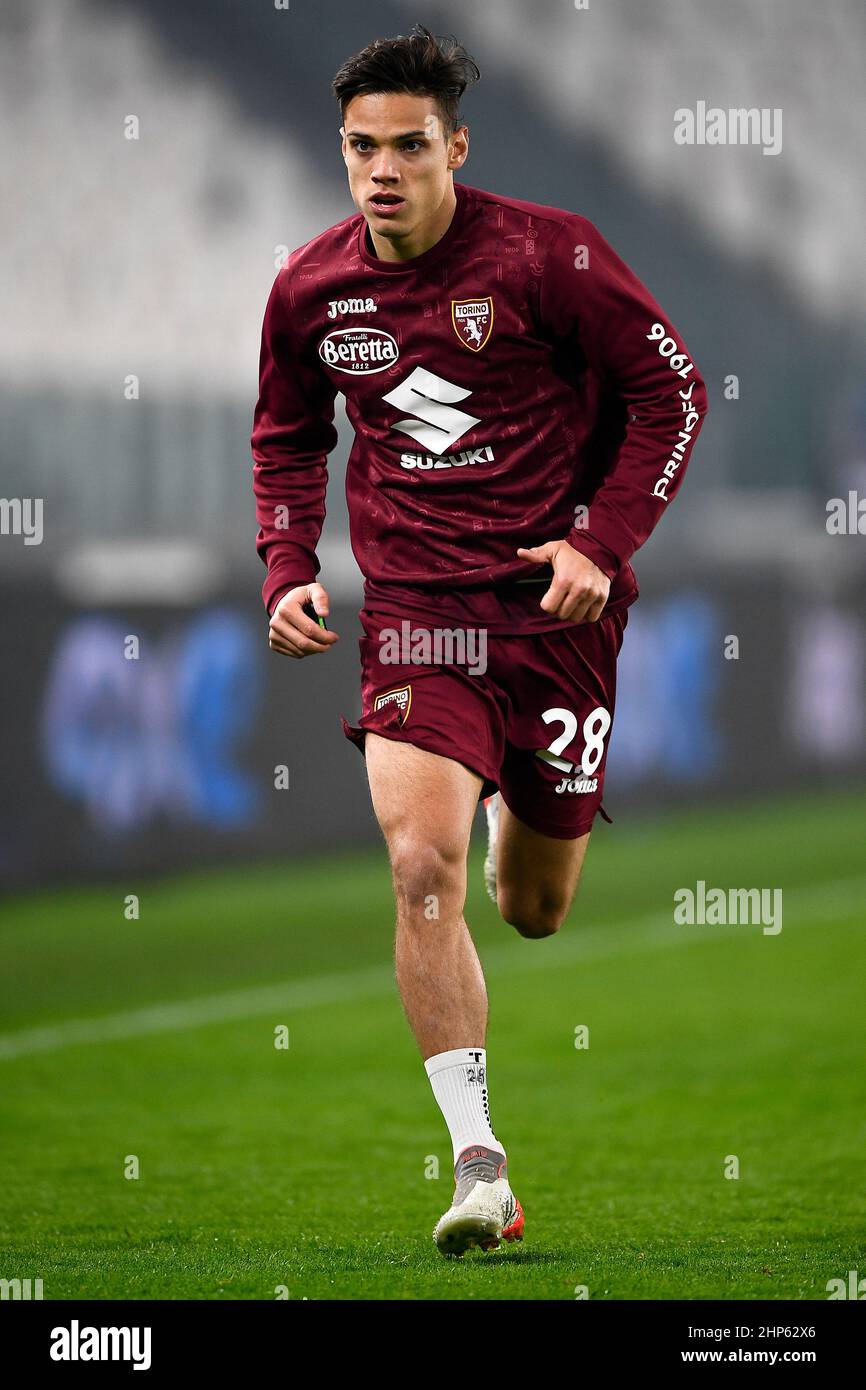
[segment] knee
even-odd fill
[[[449,903],[460,890],[461,882],[465,886],[465,866],[456,847],[423,841],[413,836],[401,836],[392,841],[389,848],[395,895],[398,905],[414,911],[436,907],[434,916],[438,917],[439,904],[444,898]]]
[[[500,892],[498,902],[500,913],[506,923],[513,926],[520,935],[528,939],[540,939],[551,936],[557,933],[567,915],[568,905],[559,899],[543,897],[532,900],[510,896],[506,893]]]

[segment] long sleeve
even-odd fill
[[[588,220],[577,215],[564,224],[552,247],[544,271],[540,301],[541,320],[558,339],[572,342],[598,377],[626,404],[627,417],[624,437],[615,459],[588,507],[588,527],[571,529],[567,541],[613,579],[649,535],[680,488],[692,448],[707,411],[706,387],[680,336],[652,296]]]
[[[288,271],[280,271],[270,293],[263,321],[260,363],[260,387],[252,431],[253,481],[258,527],[256,547],[268,570],[262,593],[269,614],[281,596],[293,587],[316,580],[320,567],[316,551],[326,513],[327,455],[338,440],[333,423],[335,390],[324,374],[305,358],[292,331]]]

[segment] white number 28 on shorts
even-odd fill
[[[580,764],[581,774],[591,776],[599,766],[604,752],[604,741],[612,722],[610,713],[603,706],[596,706],[584,720],[582,732],[584,746]],[[574,771],[574,765],[559,755],[574,739],[578,729],[578,720],[573,711],[558,706],[544,711],[541,716],[545,723],[561,722],[564,730],[546,748],[537,752],[538,756],[564,772]]]

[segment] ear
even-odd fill
[[[339,131],[341,138],[341,148],[342,156],[345,162],[347,158],[348,149],[348,145],[346,137],[345,127],[341,126]]]
[[[465,125],[459,127],[454,133],[449,144],[449,151],[448,168],[452,170],[462,167],[468,157],[469,145],[469,130]]]

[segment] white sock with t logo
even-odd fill
[[[504,1149],[491,1129],[488,1097],[486,1049],[480,1048],[456,1049],[435,1055],[426,1060],[425,1066],[434,1094],[450,1133],[455,1164],[461,1152],[473,1145],[479,1144],[504,1154]]]

